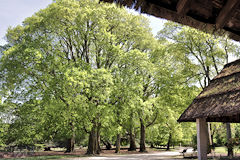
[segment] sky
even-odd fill
[[[6,42],[4,39],[4,37],[8,28],[8,27],[13,26],[21,25],[24,19],[31,16],[32,15],[39,10],[47,7],[52,1],[53,0],[0,0],[0,45],[2,45],[6,43]]]
[[[153,16],[145,15],[143,16],[146,16],[150,21],[150,27],[152,28],[152,32],[154,36],[156,35],[158,31],[160,31],[163,27],[163,25],[167,20],[161,18],[157,18]]]
[[[19,25],[21,25],[25,18],[29,17],[41,9],[46,8],[51,2],[52,4],[52,0],[0,0],[1,3],[0,8],[0,45],[2,45],[6,44],[5,38],[4,37],[9,26],[13,27]],[[159,30],[163,27],[163,24],[165,20],[151,16],[143,15],[150,19],[150,26],[152,29],[153,34],[156,35]],[[132,12],[134,11],[129,11]]]

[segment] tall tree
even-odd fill
[[[40,123],[43,129],[42,132],[46,132],[41,138],[60,137],[65,134],[67,152],[72,152],[74,149],[74,145],[79,129],[84,129],[89,135],[88,149],[87,154],[94,154],[99,153],[101,127],[109,123],[108,113],[113,113],[111,101],[117,100],[116,107],[123,103],[125,107],[132,97],[126,95],[123,99],[119,99],[122,95],[113,96],[112,93],[122,87],[119,83],[124,79],[113,80],[116,76],[115,69],[121,64],[120,70],[129,65],[122,63],[120,57],[125,55],[125,60],[130,59],[135,60],[134,57],[147,58],[145,51],[149,42],[148,38],[145,42],[145,37],[151,37],[150,30],[146,18],[130,14],[124,9],[118,8],[111,4],[98,3],[98,1],[86,0],[88,1],[62,0],[58,0],[46,8],[36,13],[24,21],[22,26],[18,26],[13,28],[9,28],[7,35],[8,42],[11,47],[4,54],[1,60],[1,70],[4,94],[6,101],[13,103],[17,107],[16,111],[28,106],[31,111],[39,110],[46,119]],[[18,121],[21,122],[28,119],[27,115],[22,112],[14,112],[13,116],[19,117]],[[138,90],[138,82],[135,76],[133,80],[125,75],[130,83],[128,86],[133,85],[133,89]],[[47,130],[46,125],[51,123],[56,124],[57,128],[52,125]],[[140,64],[135,64],[135,68],[141,67],[143,60]],[[56,122],[52,122],[51,118],[58,119]],[[134,72],[134,67],[128,71]],[[59,110],[59,114],[53,114],[53,113]],[[31,122],[26,120],[26,124]],[[115,120],[120,122],[123,120]],[[135,99],[140,98],[136,96]]]
[[[183,58],[187,65],[185,66],[190,66],[188,69],[192,74],[191,78],[194,78],[198,80],[198,84],[200,85],[202,89],[206,87],[210,82],[212,78],[218,74],[223,67],[223,65],[229,62],[229,58],[238,55],[239,51],[239,46],[228,38],[227,36],[217,36],[213,34],[208,34],[204,32],[188,27],[174,23],[170,22],[165,24],[165,28],[158,33],[158,39],[167,39],[175,43],[171,44],[175,50],[178,50],[180,54],[184,54]],[[210,143],[212,143],[211,127],[209,122],[209,135]],[[231,135],[230,126],[227,122],[227,127],[229,135]],[[233,154],[232,149],[229,149],[229,154]]]

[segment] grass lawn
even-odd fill
[[[227,153],[227,148],[223,146],[221,147],[215,147],[215,153]],[[240,153],[240,149],[236,147],[234,149],[234,154],[239,153]]]
[[[227,153],[227,148],[225,147],[215,147],[215,153]]]

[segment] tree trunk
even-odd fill
[[[151,143],[150,147],[153,148],[155,148],[153,143]]]
[[[165,150],[169,151],[170,149],[170,147],[172,135],[170,132],[169,135],[167,146],[167,149]]]
[[[145,141],[145,124],[144,126],[143,121],[144,120],[140,119],[141,126],[140,131],[140,152],[146,152]]]
[[[212,130],[211,123],[209,122],[207,123],[208,129],[208,154],[212,152],[213,145],[213,141]]]
[[[135,135],[133,133],[133,129],[131,126],[130,131],[129,140],[130,146],[128,150],[129,151],[136,151],[136,146],[135,139]]]
[[[75,134],[74,127],[73,123],[70,123],[71,128],[72,130],[72,134],[71,139],[70,137],[67,141],[66,147],[66,151],[64,152],[73,152],[74,151],[75,139]]]
[[[103,141],[102,139],[102,142],[105,146],[107,150],[110,150],[112,147],[111,143],[107,140],[108,141]]]
[[[96,129],[95,131],[96,125],[94,124],[89,135],[88,147],[86,155],[87,154],[96,154]]]
[[[106,149],[109,150],[113,147],[112,146],[110,142],[108,140],[106,143]]]
[[[130,140],[129,138],[130,142],[130,146],[128,150],[131,151],[136,151],[136,146],[135,139],[135,135],[132,133],[130,133]]]
[[[74,151],[75,137],[75,135],[71,137],[72,138],[67,139],[66,150],[65,152],[67,153],[72,152]]]
[[[120,148],[121,138],[121,134],[119,134],[121,133],[117,134],[116,147],[115,153],[120,153]]]
[[[100,154],[101,150],[100,143],[100,130],[101,126],[99,124],[97,128],[96,139],[96,154]]]
[[[230,123],[226,123],[227,136],[227,140],[228,146],[227,144],[228,148],[228,155],[229,157],[233,157],[233,146],[232,145],[228,145],[230,144],[231,136],[231,128]]]

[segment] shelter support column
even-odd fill
[[[205,118],[198,118],[196,119],[197,127],[197,144],[198,156],[198,160],[207,160],[207,156],[208,140],[208,130],[206,120]]]

